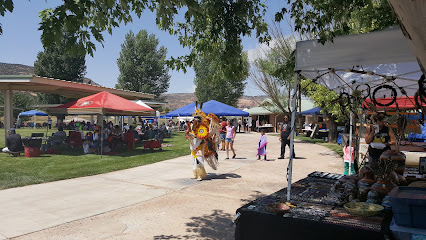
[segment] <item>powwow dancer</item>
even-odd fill
[[[218,160],[217,147],[220,141],[219,138],[219,131],[220,127],[219,120],[216,115],[211,113],[207,115],[201,110],[202,103],[198,109],[198,105],[196,102],[195,107],[194,120],[192,126],[188,123],[187,128],[185,132],[185,137],[190,141],[190,145],[191,153],[193,160],[193,178],[195,178],[200,182],[207,174],[204,167],[205,162],[212,168],[216,171],[218,164]]]

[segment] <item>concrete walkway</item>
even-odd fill
[[[256,145],[261,134],[255,133],[242,133],[237,135],[235,146],[237,159],[225,160],[225,152],[220,152],[220,166],[216,172],[207,167],[208,177],[200,183],[190,178],[192,171],[192,162],[189,156],[182,157],[135,168],[99,175],[11,189],[0,191],[0,239],[97,239],[233,239],[234,229],[230,224],[237,208],[258,197],[272,193],[286,186],[286,173],[288,158],[279,161],[280,144],[277,137],[268,135],[268,161],[256,161]],[[342,159],[328,149],[318,145],[296,142],[295,149],[297,157],[294,161],[293,176],[294,181],[302,178],[313,171],[343,172]]]

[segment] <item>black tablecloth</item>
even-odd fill
[[[282,214],[273,213],[267,210],[266,206],[271,203],[278,202],[285,202],[287,190],[286,188],[268,196],[260,198],[243,206],[236,211],[241,214],[236,224],[235,239],[243,240],[252,239],[340,239],[346,240],[351,239],[361,240],[374,239],[385,239],[384,234],[389,235],[389,225],[391,216],[383,214],[379,216],[371,217],[361,217],[348,214],[342,207],[334,205],[334,197],[330,194],[329,189],[336,180],[316,177],[308,177],[292,184],[292,203],[297,204],[297,208],[291,208],[290,213]]]

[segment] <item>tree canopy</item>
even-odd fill
[[[118,58],[117,63],[120,73],[116,87],[116,88],[154,94],[158,100],[161,94],[167,92],[169,86],[170,78],[165,61],[167,50],[164,46],[158,47],[159,41],[154,34],[148,34],[146,30],[141,30],[135,36],[132,31],[126,34],[125,40],[121,47],[120,57]]]
[[[245,82],[244,82],[248,75],[249,67],[248,58],[246,53],[243,54],[241,68],[235,70],[231,78],[224,72],[230,69],[222,65],[221,61],[217,61],[217,55],[213,53],[211,54],[206,54],[202,56],[196,61],[194,65],[195,77],[194,82],[196,86],[195,94],[199,102],[206,102],[210,100],[216,100],[229,105],[236,107],[238,103],[239,98],[243,95],[245,87]]]
[[[83,79],[86,73],[85,56],[86,55],[74,54],[65,49],[71,45],[68,45],[68,41],[71,35],[62,33],[62,37],[61,42],[44,48],[44,51],[38,53],[36,61],[34,63],[34,73],[39,76],[52,78],[76,82],[82,82]],[[70,100],[66,98],[55,94],[44,94],[40,93],[38,95],[41,102],[54,104],[59,103],[65,103]]]
[[[40,12],[41,22],[39,30],[43,31],[41,38],[43,45],[47,46],[59,42],[62,29],[74,33],[73,44],[78,52],[92,54],[96,49],[92,39],[104,43],[103,31],[107,31],[111,35],[113,28],[132,22],[134,14],[139,18],[144,10],[155,11],[157,24],[163,30],[169,31],[170,34],[178,35],[182,47],[189,47],[191,51],[189,55],[171,59],[169,64],[179,69],[193,65],[196,56],[201,52],[207,52],[223,41],[225,46],[222,50],[220,57],[230,64],[240,63],[241,57],[239,45],[242,36],[252,35],[254,31],[256,36],[261,41],[268,40],[267,26],[263,18],[266,7],[260,0],[219,0],[201,0],[197,1],[191,0],[107,0],[103,1],[93,0],[64,0],[61,5],[53,9],[46,9]],[[175,16],[184,12],[184,22],[175,21]],[[10,12],[14,9],[7,8]]]
[[[296,0],[287,0],[288,6],[275,14],[275,21],[281,21],[288,13],[294,24],[294,30],[302,34],[312,34],[320,40],[321,44],[332,40],[335,36],[362,33],[383,29],[392,25],[397,24],[397,17],[386,0]]]

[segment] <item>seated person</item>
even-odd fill
[[[54,140],[53,139],[55,145],[56,144],[60,144],[64,141],[60,141],[60,139],[66,139],[66,133],[67,132],[63,131],[63,127],[61,125],[58,129],[58,131],[53,134]]]
[[[125,141],[128,147],[128,150],[134,150],[134,142],[135,144],[134,131],[133,126],[129,126],[129,128],[126,133],[125,136]]]
[[[16,132],[14,128],[12,128],[8,131],[9,135],[6,139],[6,147],[2,149],[2,152],[7,153],[16,152],[20,152],[24,151],[24,148],[22,142],[21,136],[18,134],[16,134]]]
[[[110,144],[111,149],[115,149],[118,143],[122,141],[122,135],[120,127],[117,125],[116,124],[111,132],[110,136],[108,137],[108,141]]]

